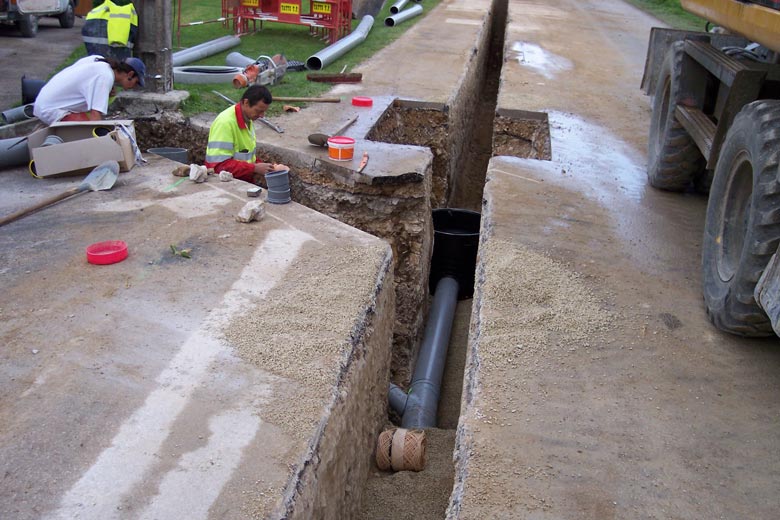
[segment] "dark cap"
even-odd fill
[[[145,87],[145,80],[146,68],[142,60],[138,58],[134,57],[125,58],[125,62],[133,69],[136,74],[138,78],[138,82],[141,87]]]

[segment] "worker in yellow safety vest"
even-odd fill
[[[259,183],[265,174],[274,169],[273,163],[259,162],[256,156],[256,142],[254,121],[264,115],[272,101],[272,95],[266,87],[259,85],[252,85],[244,93],[238,103],[229,107],[216,117],[210,128],[206,150],[205,167],[213,168],[215,172],[228,171],[236,178],[252,183]]]
[[[138,17],[134,6],[130,0],[105,0],[103,3],[93,9],[87,14],[82,30],[82,36],[88,55],[99,55],[116,59],[120,61],[132,55],[132,50],[138,34]]]

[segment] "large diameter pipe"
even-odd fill
[[[172,66],[181,66],[207,57],[237,46],[241,43],[240,38],[236,36],[226,36],[203,43],[191,48],[185,49],[172,54]]]
[[[250,65],[251,65],[257,61],[236,51],[229,53],[226,57],[226,65],[234,67],[245,68]]]
[[[331,63],[364,41],[373,26],[374,18],[366,14],[363,18],[357,28],[349,35],[308,58],[306,62],[306,68],[312,70],[320,70],[326,67]]]
[[[34,117],[34,104],[28,104],[4,111],[1,115],[5,124],[11,124],[20,121],[30,119]]]
[[[453,277],[444,277],[437,283],[429,318],[409,389],[402,418],[402,427],[415,429],[436,427],[436,420],[441,383],[444,370],[457,301],[459,285]]]
[[[412,18],[417,16],[423,12],[423,8],[421,4],[417,4],[407,9],[406,9],[386,18],[385,23],[386,26],[392,27]]]
[[[186,48],[176,52],[172,52],[172,62],[177,63],[191,54],[196,53],[210,46],[215,44],[219,44],[230,39],[235,36],[228,35],[222,37],[199,44],[192,47]]]
[[[399,0],[393,4],[390,8],[390,13],[392,14],[396,14],[402,10],[404,6],[408,3],[409,0]]]
[[[18,138],[0,139],[0,168],[5,168],[28,164],[30,158],[27,144],[26,137],[16,137]]]

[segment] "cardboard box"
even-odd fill
[[[73,175],[87,173],[96,166],[108,160],[114,160],[119,163],[120,171],[129,171],[135,164],[135,133],[132,120],[108,120],[88,122],[59,122],[30,134],[28,138],[28,144],[35,174],[39,177]],[[49,136],[57,136],[62,143],[42,146]],[[120,128],[121,124],[132,137],[132,141]]]

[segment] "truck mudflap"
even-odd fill
[[[774,252],[767,266],[764,270],[754,290],[754,298],[770,319],[773,329],[778,336],[780,336],[780,259],[778,259],[778,252]]]

